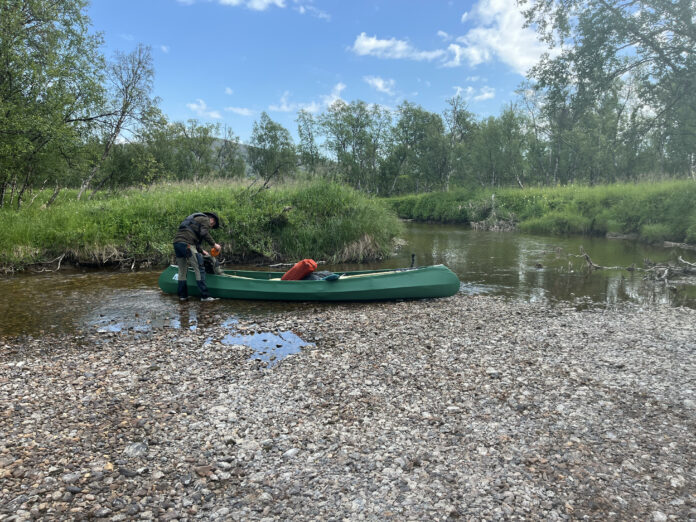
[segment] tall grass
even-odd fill
[[[17,211],[0,208],[0,264],[7,270],[20,269],[30,264],[46,262],[61,257],[67,262],[94,265],[118,263],[166,265],[173,258],[171,242],[180,221],[195,211],[216,211],[223,221],[222,229],[213,231],[213,237],[222,244],[224,257],[239,262],[262,261],[291,261],[306,257],[336,261],[360,261],[382,257],[390,253],[392,241],[400,231],[400,223],[392,211],[382,202],[367,197],[347,187],[328,183],[295,184],[258,192],[240,185],[220,183],[201,185],[158,185],[146,191],[129,190],[115,196],[104,195],[89,201],[76,201],[75,194],[67,190],[51,207],[42,207],[50,194],[40,194],[32,205]]]
[[[387,200],[400,217],[435,222],[474,223],[493,217],[513,221],[521,230],[532,233],[559,235],[577,234],[602,235],[609,233],[630,235],[647,242],[667,241],[696,243],[696,184],[692,181],[667,181],[656,183],[618,184],[591,187],[577,186],[542,188],[467,191],[463,190],[394,198]]]

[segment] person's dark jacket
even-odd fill
[[[201,216],[197,216],[192,219],[189,226],[180,226],[174,238],[173,243],[183,242],[189,245],[193,245],[198,249],[200,249],[201,242],[205,241],[214,247],[215,242],[209,232],[210,226],[210,218],[206,215]]]

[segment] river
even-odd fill
[[[696,285],[672,280],[669,284],[646,281],[646,272],[610,269],[588,272],[584,258],[579,257],[581,246],[597,265],[616,267],[643,266],[644,259],[660,262],[674,261],[680,255],[694,263],[696,253],[650,246],[629,241],[579,237],[568,238],[532,236],[519,233],[500,233],[473,231],[465,227],[409,223],[406,227],[405,244],[387,261],[366,265],[345,265],[322,267],[336,271],[371,268],[388,268],[409,266],[414,253],[416,265],[446,264],[460,277],[462,293],[497,295],[533,302],[557,302],[577,307],[612,306],[623,303],[643,305],[662,304],[696,308]],[[309,305],[302,303],[277,303],[221,300],[211,303],[189,302],[181,305],[175,296],[163,294],[156,285],[160,270],[125,272],[106,270],[62,269],[58,272],[30,273],[0,278],[0,335],[24,335],[39,336],[45,333],[74,333],[87,326],[106,331],[119,331],[125,329],[148,331],[154,326],[195,329],[209,322],[229,321],[233,318],[271,314],[277,310]],[[329,303],[310,306],[334,306]]]

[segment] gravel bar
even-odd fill
[[[181,520],[696,520],[696,310],[655,306],[580,310],[569,307],[460,294],[446,299],[359,304],[293,305],[292,310],[256,320],[242,319],[235,326],[240,333],[291,331],[311,344],[272,365],[254,358],[250,347],[221,342],[229,332],[209,302],[210,322],[196,330],[164,328],[147,333],[86,331],[78,336],[0,339],[0,522],[30,519]]]

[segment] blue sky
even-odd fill
[[[152,47],[155,69],[154,95],[161,98],[160,107],[171,120],[180,121],[195,118],[202,122],[217,122],[229,128],[245,143],[262,111],[296,135],[296,113],[303,108],[318,114],[339,97],[347,102],[361,100],[391,108],[406,100],[441,114],[448,99],[459,92],[467,100],[470,111],[479,116],[498,115],[503,106],[516,98],[514,91],[543,50],[531,29],[522,29],[523,20],[514,0],[147,0],[92,0],[87,12],[95,30],[103,33],[107,58],[116,50],[129,53],[139,42]]]

